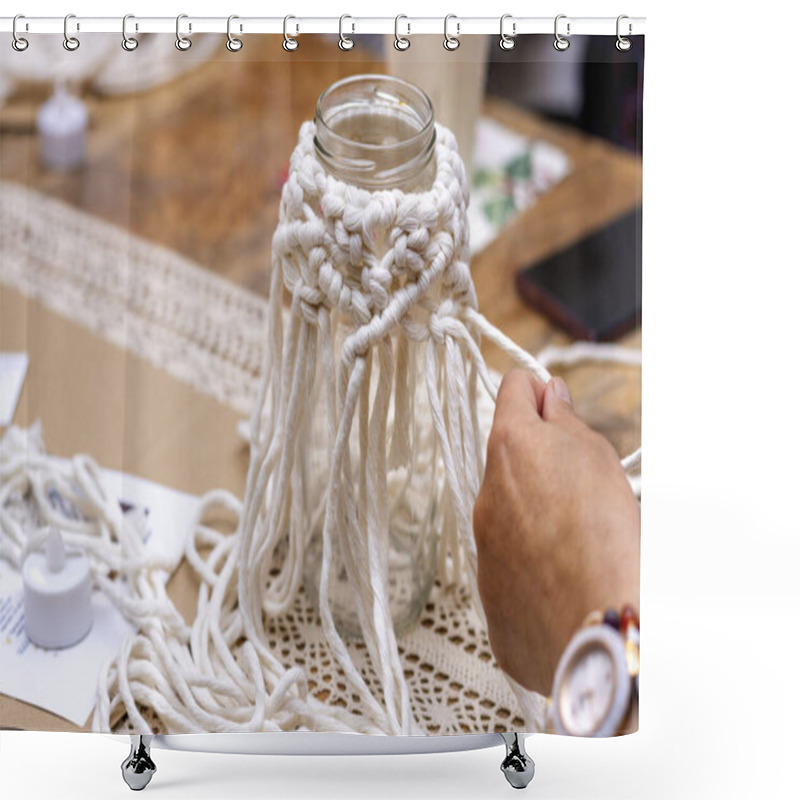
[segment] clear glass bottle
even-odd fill
[[[435,176],[435,129],[432,103],[422,90],[400,79],[379,75],[359,75],[332,84],[319,98],[316,110],[315,154],[329,175],[367,190],[400,189],[407,193],[430,190]],[[396,360],[403,349],[408,360],[408,388],[416,397],[408,397],[407,404],[414,404],[412,447],[401,465],[388,458],[388,531],[379,532],[389,540],[388,575],[389,604],[395,633],[399,635],[417,620],[428,598],[436,574],[437,498],[439,493],[433,427],[425,395],[424,349],[415,343],[401,342],[402,330],[393,337],[393,353]],[[309,446],[303,450],[304,498],[307,524],[303,574],[305,591],[317,609],[322,561],[322,530],[329,475],[331,443],[326,419],[316,402],[317,413],[310,423]],[[355,641],[362,638],[352,577],[348,575],[342,555],[342,533],[334,532],[329,587],[330,606],[336,627],[341,636]],[[362,468],[359,441],[360,422],[356,414],[350,436],[350,462],[354,479]],[[334,348],[335,357],[354,323],[339,317]],[[390,452],[396,397],[394,386],[388,414],[386,451]],[[376,355],[370,397],[374,399],[377,364]]]

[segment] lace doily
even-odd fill
[[[411,703],[415,716],[431,734],[456,734],[495,731],[522,730],[527,723],[516,709],[517,702],[499,672],[486,636],[475,613],[471,610],[465,587],[445,591],[437,583],[418,623],[399,639],[399,651],[411,692]],[[358,713],[361,698],[347,690],[341,671],[332,662],[316,612],[301,592],[292,611],[269,626],[270,648],[290,665],[301,666],[313,676],[311,690],[321,699]],[[354,660],[372,690],[376,690],[376,682],[364,653],[363,645],[355,645],[356,653]]]

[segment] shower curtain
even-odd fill
[[[0,349],[2,356],[0,556],[0,715],[6,728],[157,733],[296,730],[425,735],[526,731],[608,735],[636,730],[638,695],[638,499],[640,492],[641,216],[643,40],[619,49],[613,36],[574,36],[562,50],[551,35],[518,36],[507,50],[495,36],[466,36],[450,51],[439,36],[355,36],[301,35],[296,50],[274,35],[240,35],[234,23],[230,37],[196,33],[141,34],[121,48],[119,35],[74,33],[80,47],[65,47],[62,35],[31,35],[24,51],[0,38]],[[425,189],[388,188],[393,210],[369,228],[361,216],[369,192],[335,170],[360,168],[335,149],[320,156],[320,98],[329,87],[365,76],[391,76],[427,96],[432,113],[431,178]],[[351,428],[342,427],[349,373],[328,316],[314,314],[344,301],[313,270],[321,247],[350,295],[353,316],[365,296],[367,325],[441,257],[463,285],[444,277],[371,350]],[[392,468],[425,450],[432,505],[408,510],[425,518],[425,577],[402,627],[391,615],[393,550],[379,546],[392,501]],[[502,406],[530,390],[531,418],[553,427],[563,412],[576,441],[554,443],[548,456],[499,464],[519,441],[542,454],[535,431],[494,427]],[[355,604],[355,632],[338,619],[333,584],[341,576]],[[633,536],[613,534],[611,489],[630,493],[619,516]],[[313,551],[312,510],[332,519]],[[350,458],[332,458],[339,430],[351,435]],[[321,481],[310,481],[317,449],[326,453]],[[378,147],[374,116],[361,141]],[[359,435],[371,442],[369,461],[359,448]],[[558,556],[548,535],[570,544]],[[382,401],[380,374],[393,376]],[[306,389],[290,400],[293,377]],[[403,228],[402,208],[419,228]],[[614,565],[599,574],[594,557]],[[408,419],[408,434],[392,435]]]

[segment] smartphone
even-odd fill
[[[596,341],[615,340],[641,323],[641,306],[642,210],[639,206],[603,228],[553,256],[518,272],[516,278],[518,292],[525,301],[575,338]]]

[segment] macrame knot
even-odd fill
[[[430,314],[427,324],[427,329],[432,339],[438,344],[444,344],[446,335],[456,335],[460,332],[457,328],[458,324],[456,318],[458,311],[458,305],[451,299],[446,299]]]
[[[397,214],[397,206],[396,199],[391,193],[381,193],[371,197],[364,210],[362,221],[362,231],[364,238],[374,243],[378,233],[391,228]]]
[[[390,291],[392,287],[393,279],[392,272],[380,265],[378,265],[370,269],[363,270],[363,278],[365,285],[365,289],[369,290],[372,308],[376,311],[382,311],[388,306],[390,298]]]
[[[476,306],[468,265],[468,231],[466,221],[468,185],[455,139],[447,129],[437,125],[436,174],[431,190],[411,194],[396,190],[369,192],[328,175],[314,153],[315,123],[307,122],[301,128],[298,145],[291,157],[292,170],[281,199],[280,224],[273,241],[273,257],[282,274],[284,285],[295,301],[294,308],[309,322],[321,306],[347,316],[355,330],[347,351],[351,355],[362,353],[399,326],[407,324],[415,337],[427,330],[440,335],[443,327],[437,323],[420,328],[418,322],[405,320],[410,308],[422,305],[426,296],[432,296],[436,305],[442,296],[461,304]]]

